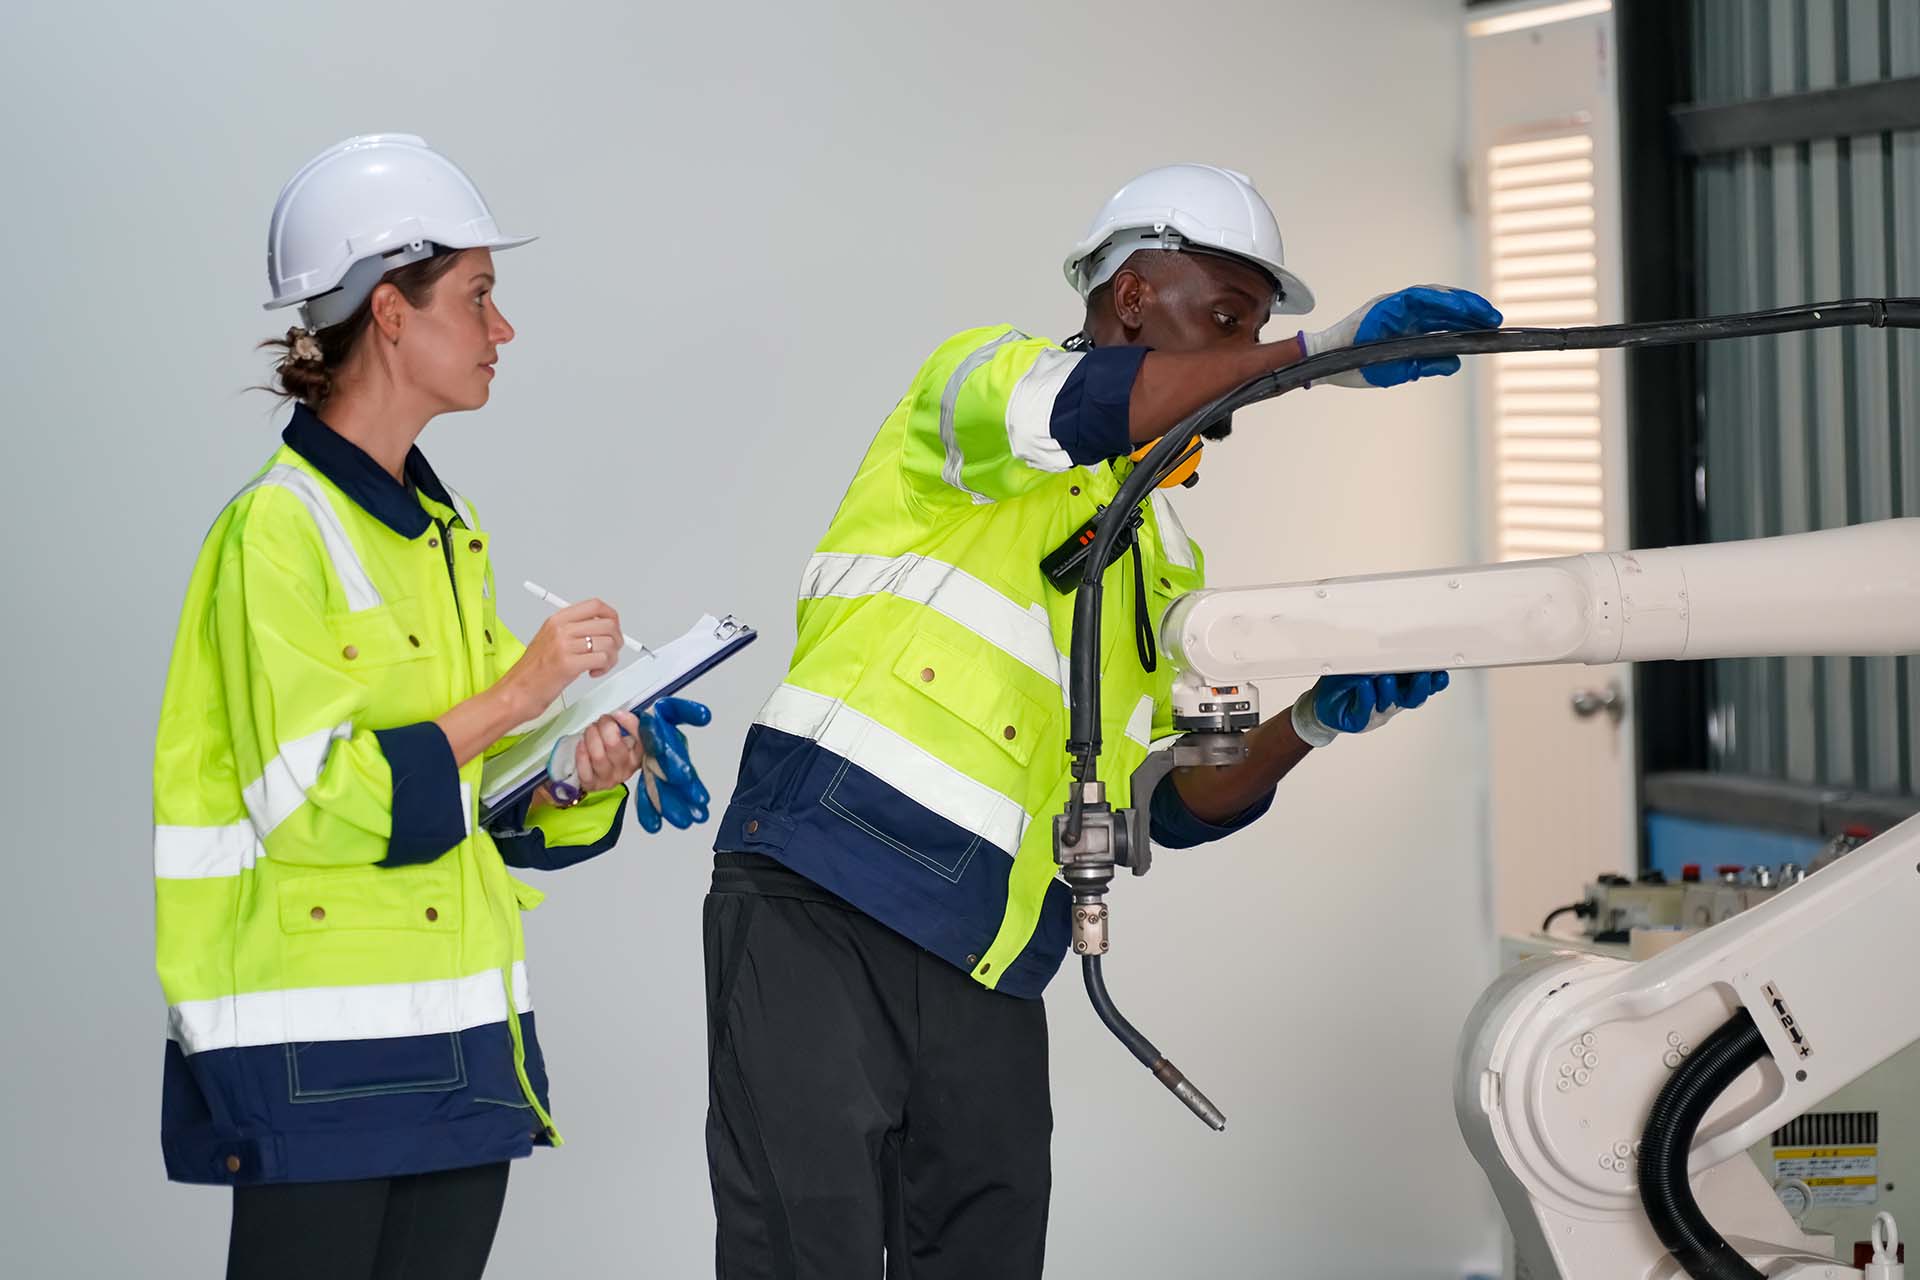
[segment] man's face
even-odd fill
[[[1256,344],[1260,329],[1269,317],[1274,289],[1272,282],[1253,265],[1220,255],[1183,251],[1150,251],[1137,254],[1117,277],[1114,300],[1130,342],[1169,352],[1187,352]],[[1134,288],[1121,279],[1138,266]]]

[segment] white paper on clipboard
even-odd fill
[[[644,654],[590,688],[571,704],[558,708],[512,747],[485,762],[481,786],[481,809],[483,822],[512,803],[545,776],[554,744],[615,710],[638,710],[655,699],[671,693],[750,643],[757,633],[732,617],[705,615],[683,635]]]

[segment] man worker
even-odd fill
[[[1052,586],[1040,563],[1114,497],[1135,453],[1213,399],[1252,378],[1336,346],[1426,332],[1498,326],[1499,313],[1475,294],[1423,286],[1375,299],[1329,330],[1258,341],[1269,316],[1309,312],[1313,295],[1285,265],[1275,216],[1243,174],[1184,163],[1140,175],[1112,198],[1064,266],[1086,305],[1081,333],[1060,345],[1003,325],[960,332],[932,353],[876,436],[802,578],[792,669],[748,731],[736,790],[720,826],[704,925],[710,1032],[709,1160],[718,1224],[717,1269],[726,1280],[850,1280],[881,1275],[919,1280],[1040,1277],[1049,1197],[1051,1116],[1043,991],[1068,946],[1068,892],[1055,875],[1050,826],[1067,799],[1066,690],[1073,598]],[[1251,731],[1244,763],[1173,771],[1151,796],[1154,842],[1177,849],[1220,838],[1264,814],[1278,782],[1314,748],[1373,726],[1446,686],[1446,673],[1323,678],[1291,711]],[[1153,652],[1151,633],[1174,598],[1203,584],[1203,561],[1159,491],[1143,507],[1135,548],[1107,571],[1102,776],[1117,808],[1152,739],[1170,732],[1171,667]],[[1381,387],[1458,370],[1454,358],[1373,367],[1332,381]]]

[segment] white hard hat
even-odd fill
[[[335,144],[305,164],[280,192],[270,222],[267,263],[271,295],[266,310],[301,304],[307,327],[317,330],[347,319],[367,297],[386,272],[430,256],[437,247],[456,250],[484,247],[499,250],[525,244],[534,238],[502,235],[480,193],[462,170],[416,135],[370,133]]]
[[[1083,299],[1111,278],[1134,252],[1143,249],[1189,249],[1226,255],[1252,263],[1277,283],[1271,314],[1305,314],[1315,306],[1312,291],[1284,265],[1280,232],[1271,209],[1245,174],[1211,165],[1184,163],[1154,168],[1124,185],[1104,206],[1089,231],[1064,261],[1064,273]]]

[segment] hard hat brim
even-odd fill
[[[365,258],[350,258],[340,263],[337,272],[331,271],[326,274],[330,277],[324,284],[317,283],[305,289],[271,299],[262,304],[264,310],[270,311],[303,304],[337,289],[355,265]],[[465,237],[450,236],[429,241],[441,248],[456,251],[479,248],[501,251],[522,246],[537,240],[538,236],[496,236],[472,239],[466,243],[452,243]]]
[[[1185,247],[1185,251],[1206,253],[1232,258],[1255,267],[1275,280],[1278,287],[1269,315],[1305,315],[1316,307],[1316,297],[1305,281],[1283,265],[1219,246],[1195,243]],[[1101,233],[1077,244],[1063,263],[1063,272],[1070,285],[1085,299],[1091,290],[1081,288],[1081,265],[1113,238],[1119,229],[1103,228]]]
[[[1282,293],[1276,297],[1270,315],[1305,315],[1316,307],[1316,298],[1310,287],[1294,273],[1284,267],[1265,265],[1264,269],[1274,274],[1280,285]]]

